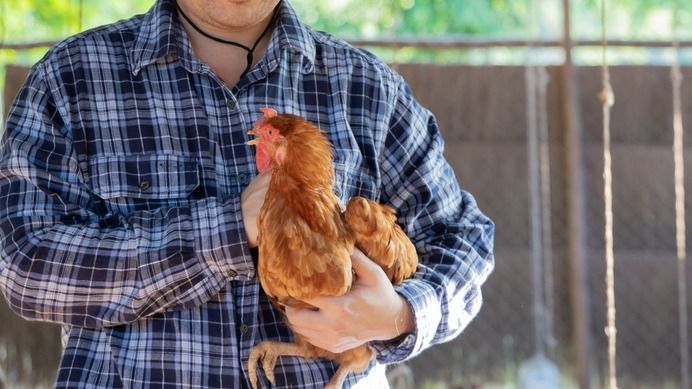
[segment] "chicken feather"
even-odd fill
[[[272,169],[272,175],[258,221],[258,243],[259,247],[258,276],[263,290],[280,310],[287,305],[302,307],[308,306],[304,301],[320,296],[340,296],[348,293],[354,280],[350,256],[356,246],[380,266],[395,285],[415,273],[418,259],[413,244],[396,222],[395,211],[391,208],[361,197],[351,199],[344,210],[332,190],[334,175],[331,144],[316,126],[299,116],[284,114],[280,115],[270,109],[263,109],[265,117],[259,120],[249,132],[256,137],[251,141],[261,153],[260,170]],[[366,344],[341,353],[332,353],[310,344],[296,333],[295,343],[264,341],[253,347],[248,363],[251,386],[256,389],[256,365],[260,360],[268,380],[274,382],[273,368],[277,357],[284,355],[301,356],[307,358],[325,358],[338,362],[339,368],[326,387],[340,388],[346,375],[352,371],[363,371],[375,354]]]

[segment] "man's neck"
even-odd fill
[[[219,42],[206,36],[193,27],[184,17],[179,17],[182,25],[187,33],[193,51],[198,58],[212,68],[216,74],[220,76],[229,87],[235,85],[247,67],[247,50],[230,44]],[[271,36],[271,30],[262,36],[263,32],[272,21],[273,14],[269,14],[261,22],[251,26],[236,29],[228,28],[224,29],[219,26],[204,22],[187,12],[182,3],[181,8],[197,27],[207,34],[217,38],[234,42],[250,48],[257,44],[253,51],[253,66],[262,58],[268,46]]]
[[[252,25],[241,27],[231,27],[219,25],[212,22],[199,19],[195,14],[190,12],[185,9],[184,5],[179,5],[187,17],[181,17],[180,19],[192,43],[198,45],[205,45],[216,40],[208,37],[211,36],[223,40],[237,43],[247,47],[252,47],[257,40],[262,34],[272,19],[273,14],[268,15],[258,23]],[[194,26],[186,19],[190,18]],[[210,36],[204,36],[205,33]]]

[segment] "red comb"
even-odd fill
[[[277,111],[271,108],[267,107],[260,108],[260,109],[263,113],[265,118],[269,118],[274,117],[278,115]]]

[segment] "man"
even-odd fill
[[[256,176],[253,151],[247,144],[247,131],[264,106],[306,117],[324,129],[335,147],[336,191],[343,200],[358,195],[375,198],[398,209],[399,221],[417,246],[421,264],[414,278],[393,289],[380,269],[358,254],[353,255],[359,282],[347,296],[315,300],[320,311],[288,310],[290,326],[319,346],[336,352],[369,342],[378,356],[366,371],[347,376],[346,387],[386,387],[384,365],[409,359],[431,345],[454,338],[476,314],[481,304],[480,286],[492,268],[493,224],[478,209],[472,197],[459,189],[451,169],[442,156],[443,144],[434,118],[416,102],[403,80],[372,56],[302,24],[288,3],[275,0],[159,0],[147,14],[79,34],[55,46],[34,68],[9,114],[0,156],[0,285],[11,307],[24,318],[62,323],[64,350],[55,387],[248,387],[247,358],[252,346],[266,339],[289,341],[293,335],[259,288],[251,253],[256,243],[256,219],[266,191],[268,176]],[[281,357],[276,366],[277,387],[322,387],[336,370],[333,362]]]

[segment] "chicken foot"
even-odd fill
[[[296,356],[306,358],[316,358],[314,351],[293,343],[289,343],[274,341],[264,341],[252,347],[248,360],[248,373],[251,385],[253,389],[257,389],[257,363],[261,361],[263,369],[267,378],[272,385],[276,385],[274,371],[276,361],[279,356]],[[335,374],[326,385],[324,389],[341,389],[346,377],[351,370],[340,365]]]
[[[340,365],[334,375],[326,385],[324,389],[342,389],[346,377],[351,370]]]
[[[258,361],[262,361],[262,367],[268,380],[275,386],[275,380],[274,371],[276,360],[279,356],[286,355],[300,356],[307,357],[311,356],[305,348],[299,346],[294,343],[287,343],[275,341],[263,341],[252,348],[248,361],[248,373],[251,385],[253,389],[257,389],[257,365]]]

